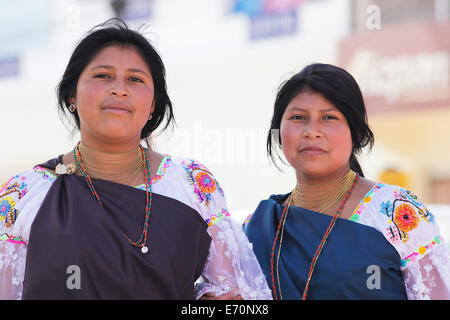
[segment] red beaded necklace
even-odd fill
[[[135,242],[130,239],[126,234],[121,231],[127,240],[134,246],[141,248],[142,253],[148,253],[148,246],[146,245],[148,232],[148,222],[150,214],[152,199],[152,194],[150,176],[149,160],[147,154],[141,146],[139,146],[141,154],[143,167],[144,167],[145,186],[146,188],[146,199],[145,218],[143,230],[140,237],[138,241]],[[78,142],[77,146],[74,148],[73,153],[76,165],[86,180],[91,192],[101,206],[103,205],[88,173],[85,167],[82,162],[81,155],[79,148],[81,142]]]
[[[338,217],[341,213],[346,202],[350,196],[359,178],[357,174],[342,203],[336,212],[331,221],[314,255],[310,266],[307,280],[304,291],[302,296],[302,300],[306,300],[307,295],[311,278],[317,261],[328,237],[336,222]],[[279,300],[275,283],[274,268],[274,262],[275,252],[279,234],[281,229],[281,239],[280,239],[277,257],[277,266],[276,264],[277,274],[278,286],[280,294],[280,299],[282,299],[281,290],[281,285],[280,285],[278,269],[279,263],[279,258],[281,250],[282,238],[284,231],[284,226],[287,216],[288,210],[292,202],[293,191],[289,196],[285,207],[281,215],[272,248],[271,259],[271,272],[272,284],[273,292],[275,300]]]

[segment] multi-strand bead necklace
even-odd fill
[[[144,168],[144,173],[146,192],[146,200],[145,217],[143,230],[140,237],[138,241],[132,241],[126,234],[122,232],[126,239],[134,246],[141,248],[141,253],[147,253],[148,251],[147,240],[149,223],[150,211],[151,211],[152,195],[150,176],[150,172],[149,161],[147,154],[143,149],[142,146],[139,146],[141,157],[142,165]],[[80,146],[81,142],[78,142],[77,146],[74,148],[73,153],[76,165],[85,179],[87,183],[92,194],[100,205],[103,206],[103,204],[94,186],[85,166],[82,161],[80,150]]]
[[[271,257],[271,271],[272,287],[275,300],[282,299],[281,287],[278,270],[279,264],[279,260],[282,244],[285,224],[289,208],[292,204],[295,192],[293,191],[289,196],[285,207],[281,215],[280,219],[273,243]],[[302,298],[302,300],[306,300],[312,275],[319,257],[327,239],[333,228],[346,203],[359,179],[359,175],[355,175],[353,182],[346,194],[344,199],[332,219],[313,257],[310,265],[307,279]],[[279,235],[280,237],[276,262],[276,276],[278,284],[279,294],[278,297],[275,276],[275,253]]]

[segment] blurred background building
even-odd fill
[[[133,28],[139,28],[158,49],[166,66],[169,93],[174,104],[177,125],[172,132],[165,132],[152,139],[153,147],[161,152],[195,159],[206,165],[215,175],[227,195],[228,205],[235,218],[241,222],[269,194],[289,192],[295,184],[294,172],[287,166],[279,173],[268,161],[265,151],[266,138],[276,92],[282,82],[311,62],[332,63],[343,67],[353,74],[360,85],[366,100],[370,124],[375,134],[375,148],[360,155],[361,163],[368,178],[395,184],[411,189],[425,202],[436,215],[444,235],[450,236],[450,0],[18,0],[14,1],[0,0],[0,126],[2,134],[0,165],[0,180],[4,180],[17,173],[72,149],[79,136],[71,132],[58,116],[55,89],[76,43],[89,29],[111,17],[120,16]]]

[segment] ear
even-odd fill
[[[69,98],[68,102],[69,100],[69,104],[77,103],[76,102],[76,101],[75,97],[70,97],[72,98]]]
[[[150,113],[153,114],[156,107],[156,102],[154,98],[151,106],[151,108]]]

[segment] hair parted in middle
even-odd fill
[[[175,122],[172,104],[167,92],[165,68],[160,56],[151,43],[142,35],[139,32],[129,29],[125,22],[118,18],[112,18],[103,23],[96,26],[89,31],[85,37],[80,40],[70,58],[62,78],[57,87],[57,95],[59,111],[68,118],[75,122],[75,127],[80,129],[80,120],[76,110],[72,113],[68,113],[67,109],[71,104],[69,100],[75,97],[78,81],[81,74],[85,68],[96,56],[101,50],[109,46],[131,47],[136,49],[148,66],[154,83],[154,95],[155,109],[151,117],[147,122],[141,132],[141,139],[145,139],[160,126],[165,119],[166,123],[160,132],[162,132]]]
[[[356,156],[367,145],[372,149],[374,142],[374,136],[369,126],[366,109],[361,91],[356,81],[350,73],[339,67],[330,64],[314,63],[309,65],[280,85],[274,105],[273,115],[271,121],[270,129],[268,133],[266,145],[268,155],[271,160],[278,169],[275,159],[275,154],[277,154],[279,159],[284,163],[278,151],[281,149],[282,145],[280,130],[281,120],[286,109],[291,100],[301,93],[309,92],[321,94],[326,99],[334,105],[345,117],[350,128],[353,146],[351,155],[349,160],[351,169],[364,178],[364,174]]]

